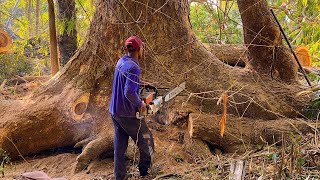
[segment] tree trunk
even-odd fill
[[[12,36],[12,39],[16,39],[20,37],[18,36],[13,32],[12,28],[13,22],[14,17],[15,19],[17,8],[18,10],[18,6],[20,2],[20,0],[16,0],[14,5],[11,10],[10,15],[4,26],[4,30],[6,30],[9,34],[11,38]]]
[[[51,68],[51,72],[52,76],[56,74],[59,70],[58,58],[57,47],[57,41],[56,32],[55,19],[54,4],[53,0],[48,0],[48,4],[49,22],[50,40],[50,50]]]
[[[35,20],[36,24],[35,25],[35,35],[38,36],[40,35],[40,28],[39,23],[40,9],[40,0],[36,0],[36,4],[35,15]]]
[[[260,73],[267,74],[271,75],[285,81],[293,81],[297,79],[297,73],[298,68],[294,65],[293,57],[289,50],[283,46],[281,33],[279,28],[276,23],[270,11],[266,0],[237,0],[238,5],[243,25],[244,35],[244,41],[249,50],[249,55],[251,60],[249,62],[253,69]]]
[[[32,15],[31,17],[32,13],[32,0],[27,0],[26,3],[25,10],[28,22],[28,28],[29,34],[29,38],[32,38],[33,36],[33,27],[32,29],[33,24]]]
[[[204,44],[208,50],[212,53],[221,61],[232,66],[236,66],[245,67],[247,62],[249,61],[248,58],[248,50],[245,46],[236,44]]]
[[[244,152],[252,148],[251,146],[258,145],[271,144],[275,143],[278,144],[282,144],[282,138],[289,140],[293,134],[299,135],[302,131],[303,134],[311,133],[315,130],[307,125],[304,121],[298,120],[279,119],[275,120],[263,120],[243,118],[238,118],[234,116],[230,115],[227,118],[226,127],[225,132],[223,137],[220,136],[220,123],[221,115],[207,115],[203,114],[191,113],[188,120],[188,129],[189,137],[201,139],[221,148],[226,152]]]
[[[275,119],[282,116],[298,116],[308,99],[304,98],[299,99],[294,97],[300,89],[299,84],[288,84],[278,81],[273,81],[269,78],[247,70],[235,70],[221,62],[198,41],[192,31],[189,19],[188,0],[174,1],[161,0],[157,1],[142,0],[138,1],[97,0],[96,9],[89,31],[87,40],[71,59],[69,63],[50,80],[31,95],[21,100],[13,101],[0,101],[0,141],[0,146],[13,156],[18,154],[16,147],[22,155],[34,153],[47,149],[69,145],[90,137],[103,138],[105,133],[111,138],[112,121],[107,109],[111,92],[112,77],[117,60],[124,54],[123,47],[123,40],[133,34],[139,35],[146,43],[146,56],[139,62],[142,70],[142,79],[159,86],[175,87],[187,78],[187,92],[191,92],[188,103],[204,112],[218,113],[222,110],[216,103],[222,93],[228,91],[230,102],[227,112],[255,118]],[[100,147],[111,147],[110,141],[103,141],[97,144],[92,149]],[[95,157],[85,157],[90,160]]]
[[[76,19],[76,15],[75,0],[58,0],[58,18],[64,28],[62,34],[59,35],[59,42],[60,61],[60,65],[63,67],[74,54],[74,53],[77,49],[77,40]]]

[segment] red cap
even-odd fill
[[[132,46],[132,49],[135,50],[141,46],[142,44],[143,46],[143,43],[141,39],[137,36],[132,36],[128,38],[125,42],[125,49],[128,50],[128,46]]]

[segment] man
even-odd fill
[[[140,153],[139,170],[141,176],[147,176],[151,161],[151,156],[154,147],[152,135],[148,128],[144,119],[136,119],[136,112],[140,111],[141,112],[146,111],[146,105],[139,97],[138,93],[140,80],[139,81],[140,71],[139,64],[137,60],[141,59],[143,51],[143,42],[138,36],[130,36],[125,42],[125,49],[127,54],[120,58],[116,66],[114,76],[110,106],[109,110],[111,114],[114,126],[114,175],[116,180],[122,180],[125,178],[126,174],[125,153],[128,145],[128,138],[131,137],[137,145]]]

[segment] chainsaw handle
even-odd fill
[[[158,89],[154,86],[147,84],[149,85],[145,85],[141,86],[142,88],[140,90],[140,96],[142,94],[144,90],[147,90],[149,93],[151,89],[152,90],[155,92],[155,99],[158,95]]]

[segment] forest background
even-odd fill
[[[9,79],[17,75],[21,76],[30,75],[34,75],[38,76],[50,74],[49,26],[48,5],[47,1],[43,0],[0,0],[0,29],[4,29],[8,31],[15,41],[13,47],[7,54],[0,54],[0,83],[5,79]],[[201,1],[190,2],[190,20],[194,31],[199,39],[204,43],[221,44],[243,44],[243,30],[241,20],[236,1],[200,0]],[[270,7],[273,8],[290,41],[295,46],[304,45],[310,50],[313,66],[320,66],[320,13],[320,3],[316,0],[268,0]],[[64,33],[76,35],[77,45],[79,48],[86,38],[87,27],[89,27],[91,18],[93,15],[95,6],[93,0],[88,1],[84,0],[72,0],[75,5],[75,19],[68,20],[58,17],[56,12],[56,24],[58,37]],[[313,81],[319,81],[318,76],[310,74]],[[59,3],[55,2],[56,7]],[[54,10],[57,11],[57,6]]]

